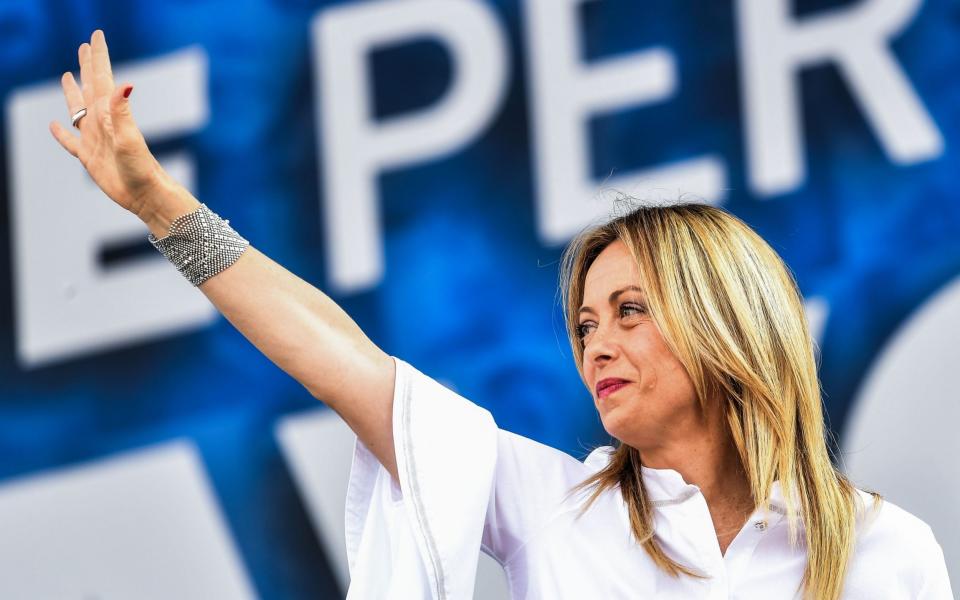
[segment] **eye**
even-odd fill
[[[631,316],[645,312],[645,307],[641,305],[633,303],[623,303],[619,306],[620,316]],[[589,332],[589,328],[594,326],[592,321],[585,321],[577,326],[575,329],[578,339],[583,340]],[[625,314],[628,311],[636,311],[635,313]]]
[[[578,339],[583,340],[586,334],[585,328],[589,325],[585,323],[579,325],[575,328],[577,337]]]

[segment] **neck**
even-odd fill
[[[673,440],[672,445],[641,451],[641,461],[647,467],[659,469],[672,469],[680,473],[686,483],[698,486],[712,512],[741,512],[745,510],[749,513],[753,506],[749,483],[738,453],[728,432],[723,427],[713,427],[706,430],[702,429],[690,436]]]

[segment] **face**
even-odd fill
[[[641,288],[639,272],[625,244],[618,240],[606,247],[591,265],[586,275],[583,305],[580,313],[578,330],[584,342],[583,371],[605,430],[622,442],[641,450],[662,447],[685,431],[690,432],[701,427],[700,411],[692,383],[685,369],[668,348],[659,330],[647,312],[644,292],[629,287]],[[605,378],[625,379],[628,383],[606,395],[598,394],[596,385]]]

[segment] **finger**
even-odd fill
[[[114,89],[114,84],[108,51],[103,31],[98,29],[93,32],[91,39],[92,58],[94,89],[96,98],[109,97],[112,93]]]
[[[93,75],[91,63],[91,48],[89,44],[83,42],[78,50],[78,55],[80,67],[81,88],[84,101],[84,105],[89,107],[93,105],[94,94],[93,91]]]
[[[63,148],[72,155],[78,158],[80,140],[57,121],[52,121],[49,126],[50,130],[54,137]]]
[[[67,106],[68,112],[71,116],[78,110],[84,106],[83,94],[72,73],[68,71],[63,74],[61,80],[61,84]]]
[[[110,106],[111,116],[117,142],[121,144],[131,144],[137,141],[139,131],[134,121],[130,107],[129,96],[133,88],[133,84],[125,83],[115,89],[110,98]]]

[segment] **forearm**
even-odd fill
[[[312,394],[337,409],[336,403],[357,383],[346,381],[349,374],[355,375],[358,369],[382,367],[390,358],[373,344],[356,323],[327,295],[279,265],[251,245],[234,264],[200,284],[199,289],[240,332],[274,363],[304,386]],[[174,184],[163,188],[163,198],[158,198],[150,204],[156,208],[140,216],[157,238],[165,236],[173,219],[198,207],[200,202],[181,186]]]
[[[200,290],[248,340],[313,394],[336,411],[396,479],[397,472],[392,433],[392,406],[396,378],[395,361],[372,343],[345,312],[320,291],[281,267],[248,244],[219,248],[220,254],[208,254],[187,232],[188,240],[173,239],[157,248],[178,261],[177,269],[192,282],[200,282]],[[61,78],[65,101],[72,110],[85,105],[88,114],[74,124],[80,131],[79,137],[54,120],[49,129],[60,145],[81,163],[98,187],[114,202],[142,219],[156,238],[166,238],[173,220],[197,209],[201,203],[167,175],[149,149],[134,120],[128,100],[132,85],[115,86],[103,30],[98,30],[78,50],[82,89],[68,71]],[[209,277],[214,267],[222,270]],[[214,226],[222,232],[219,220]]]
[[[395,374],[393,359],[370,341],[355,322],[332,300],[322,292],[283,268],[250,245],[233,265],[199,285],[200,290],[242,334],[279,367],[303,385],[312,395],[332,408],[370,449],[395,479],[399,481],[392,434],[392,404]]]

